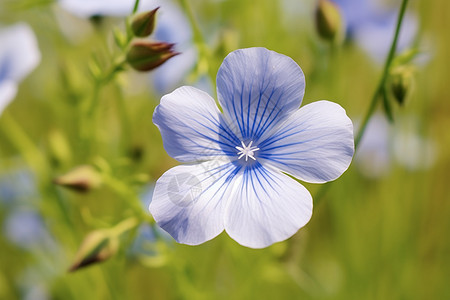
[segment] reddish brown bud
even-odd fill
[[[141,41],[137,41],[132,44],[130,49],[127,54],[127,62],[135,69],[139,71],[149,71],[154,69],[161,65],[174,56],[178,55],[178,52],[173,51],[174,44],[163,42]]]

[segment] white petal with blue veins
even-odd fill
[[[200,244],[213,238],[223,231],[224,212],[234,188],[234,176],[239,170],[228,160],[214,160],[198,164],[177,166],[169,170],[158,179],[149,209],[158,225],[170,234],[177,242],[192,245]]]
[[[260,151],[258,159],[264,164],[268,164],[306,182],[321,183],[333,180],[339,177],[349,166],[354,152],[353,129],[352,122],[340,105],[327,101],[317,101],[303,107],[291,116],[274,135],[259,144]]]
[[[257,163],[254,168],[250,168],[236,176],[235,190],[227,206],[225,217],[225,230],[232,238],[242,245],[253,248],[261,248],[266,247],[276,242],[282,241],[290,237],[294,234],[310,220],[312,213],[312,197],[305,187],[279,171],[263,167]]]
[[[155,110],[153,117],[153,122],[157,125],[161,132],[165,149],[171,157],[183,162],[204,161],[210,159],[219,157],[227,154],[235,156],[237,152],[235,146],[241,142],[235,136],[221,121],[221,115],[214,100],[206,93],[193,87],[184,86],[167,95],[162,98],[160,103]]]
[[[302,70],[292,59],[284,55],[262,48],[248,48],[234,51],[225,58],[217,74],[217,90],[219,102],[223,109],[225,117],[228,123],[233,125],[232,129],[238,136],[240,140],[252,140],[256,142],[270,131],[275,128],[291,114],[299,108],[304,94],[305,82]]]

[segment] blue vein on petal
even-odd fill
[[[225,187],[223,194],[225,194],[226,190],[231,186],[229,185],[233,182],[233,178],[238,174],[242,167],[235,167],[233,163],[232,162],[222,165],[204,172],[204,174],[209,173],[216,171],[200,181],[203,182],[214,176],[223,172],[223,174],[213,182],[196,197],[197,199],[201,196],[213,186],[220,180],[224,177],[228,175],[228,176],[221,185],[221,186],[217,188],[214,194],[208,202],[204,206],[199,212],[203,211],[211,201],[211,200],[215,198],[218,193]],[[215,207],[220,203],[220,201],[216,201]],[[222,171],[226,170],[226,172]]]
[[[209,113],[210,116],[202,115],[205,119],[228,135],[228,136],[225,135],[211,127],[207,126],[204,121],[199,121],[198,119],[190,118],[188,120],[193,122],[208,130],[216,134],[224,139],[231,143],[226,143],[220,140],[217,140],[208,136],[204,133],[191,127],[189,128],[201,137],[214,143],[227,147],[231,149],[230,152],[222,148],[222,150],[226,155],[232,156],[236,154],[234,146],[240,144],[238,139],[227,127],[227,126],[215,120],[214,116]],[[197,146],[205,149],[214,151],[218,151],[218,149],[204,146],[195,141],[184,134],[171,130],[176,134],[188,140]],[[215,155],[219,156],[223,153],[209,153],[209,155]],[[181,123],[180,126],[186,126],[186,124]]]
[[[259,123],[257,130],[254,135],[255,135],[255,138],[260,138],[264,133],[273,123],[281,112],[282,108],[278,108],[278,110],[276,114],[268,124],[266,123],[270,120],[273,113],[278,106],[281,99],[283,95],[283,91],[279,96],[276,102],[274,107],[270,112],[260,130],[259,129]],[[270,99],[271,99],[273,94],[272,94]],[[267,106],[269,102],[268,100],[267,104]]]
[[[246,134],[244,138],[247,139],[249,138],[251,134],[250,129],[250,112],[252,105],[251,107],[252,96],[252,92],[254,80],[254,76],[252,76],[252,80],[250,86],[248,96],[247,114],[247,130]],[[242,92],[243,94],[243,91]]]
[[[233,108],[233,109],[236,119],[237,124],[238,122],[238,126],[242,136],[243,136],[243,130],[240,123],[238,115],[236,109],[235,100],[234,102],[235,96],[233,92],[232,101],[231,100]]]
[[[244,179],[243,184],[247,190],[248,193],[248,188],[249,178],[253,190],[259,202],[263,203],[262,202],[258,194],[258,190],[255,186],[256,181],[268,197],[270,197],[270,194],[266,188],[268,185],[272,189],[276,191],[276,188],[281,188],[279,184],[275,181],[266,169],[257,161],[253,166],[247,167],[244,171]],[[260,179],[264,179],[264,182]]]
[[[251,131],[253,136],[254,136],[254,132],[256,121],[258,114],[261,102],[262,97],[265,93],[269,85],[266,85],[264,89],[260,91],[258,102],[256,108],[255,117],[253,121],[252,129]],[[272,97],[275,90],[276,89],[272,89],[272,91],[267,101],[270,101],[271,97]],[[264,109],[263,116],[265,112],[265,110]],[[263,117],[262,115],[261,117]]]
[[[260,147],[266,147],[270,145],[280,141],[291,136],[295,135],[308,130],[309,128],[310,127],[302,128],[301,130],[288,134],[287,135],[288,132],[296,129],[296,127],[302,127],[302,125],[306,122],[304,122],[294,126],[287,126],[281,131],[277,133],[276,133],[267,139],[263,141],[260,145]],[[271,148],[269,149],[266,148],[266,150],[271,150]],[[307,141],[303,141],[299,143],[302,143]]]

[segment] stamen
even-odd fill
[[[240,159],[245,156],[245,161],[249,161],[248,160],[249,157],[254,160],[256,160],[254,152],[260,150],[258,147],[252,147],[253,140],[252,142],[251,140],[247,147],[243,141],[241,141],[242,147],[238,146],[235,147],[235,148],[240,151],[236,154],[240,155],[238,157],[238,159]]]

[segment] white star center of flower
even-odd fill
[[[249,157],[254,160],[256,160],[256,158],[254,156],[255,151],[260,150],[260,149],[254,146],[252,147],[253,140],[252,142],[251,140],[247,147],[242,140],[241,142],[242,146],[243,147],[237,146],[235,148],[240,151],[237,154],[239,155],[238,159],[240,159],[245,156],[245,162],[246,160],[247,162]]]

